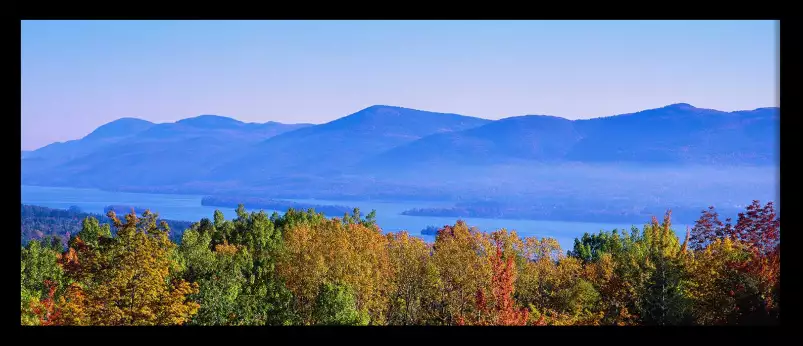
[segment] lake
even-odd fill
[[[88,189],[30,186],[21,187],[21,203],[61,209],[77,206],[86,212],[102,214],[105,206],[112,205],[128,205],[150,209],[166,219],[190,221],[198,221],[203,218],[212,218],[215,210],[220,209],[227,219],[236,217],[234,209],[201,205],[202,195],[182,195],[117,192]],[[625,229],[629,231],[632,225],[538,220],[520,220],[465,218],[466,223],[487,232],[503,228],[514,230],[522,237],[551,237],[557,239],[564,251],[572,248],[574,238],[582,236],[584,232],[595,233],[601,230]],[[366,215],[374,208],[377,212],[377,223],[386,231],[392,232],[405,230],[428,241],[434,241],[434,236],[421,235],[419,231],[429,226],[441,226],[455,223],[456,219],[448,217],[428,217],[399,215],[402,211],[413,208],[437,207],[449,204],[414,202],[379,202],[371,201],[361,202],[308,199],[286,199],[302,203],[342,205],[360,208],[362,214]],[[677,233],[685,233],[686,225],[674,225]]]

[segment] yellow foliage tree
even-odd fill
[[[66,272],[76,282],[61,302],[65,311],[64,324],[88,325],[171,325],[182,324],[198,311],[198,304],[188,300],[186,296],[198,292],[197,284],[174,278],[171,274],[176,265],[171,256],[175,244],[168,239],[166,224],[162,223],[161,228],[156,225],[156,215],[146,211],[141,220],[133,213],[126,215],[124,224],[111,211],[109,215],[118,231],[116,237],[101,239],[97,247],[91,246],[79,238],[73,240],[73,245],[61,260]]]
[[[310,224],[302,222],[284,231],[284,250],[277,264],[277,271],[293,294],[295,307],[305,324],[312,324],[312,313],[320,285],[328,283],[342,283],[354,290],[357,309],[368,313],[372,324],[384,324],[388,298],[390,291],[390,264],[388,259],[387,240],[378,229],[370,228],[360,224],[345,224],[335,219]]]
[[[472,314],[476,315],[475,301],[478,292],[482,291],[486,296],[491,294],[490,286],[492,274],[491,259],[494,253],[488,235],[480,232],[476,229],[470,229],[463,221],[459,221],[453,226],[448,226],[439,232],[434,243],[434,253],[432,259],[437,266],[442,286],[442,300],[444,315],[442,317],[445,323],[452,324],[460,320],[465,320]]]

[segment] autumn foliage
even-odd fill
[[[583,235],[575,240],[574,248],[565,253],[553,238],[520,238],[515,232],[503,229],[485,233],[461,221],[442,227],[431,244],[404,232],[384,234],[371,213],[364,217],[357,210],[340,218],[329,219],[311,210],[269,215],[238,208],[236,218],[228,221],[217,211],[212,220],[204,219],[184,231],[179,245],[170,240],[170,229],[150,212],[126,215],[122,220],[110,212],[110,226],[87,218],[80,233],[72,235],[65,247],[51,239],[30,241],[21,251],[21,323],[25,325],[362,325],[472,325],[476,326],[667,325],[777,324],[779,320],[780,244],[780,222],[773,204],[755,201],[735,220],[721,220],[714,207],[704,211],[694,227],[678,238],[670,213],[639,228]]]

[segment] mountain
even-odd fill
[[[492,164],[570,162],[619,164],[624,163],[647,164],[777,164],[777,148],[779,108],[762,108],[750,111],[725,112],[694,107],[688,104],[675,104],[664,107],[633,113],[593,119],[573,121],[558,117],[535,115],[506,118],[464,131],[435,134],[371,157],[360,164],[362,168],[377,173],[395,171],[408,167],[418,168],[447,163],[472,166]]]
[[[566,160],[588,162],[631,162],[673,164],[677,163],[696,164],[777,164],[780,108],[762,108],[750,111],[723,112],[718,110],[697,108],[687,104],[673,104],[665,107],[612,117],[576,121],[575,128],[584,136],[567,155]]]
[[[71,147],[80,148],[82,151],[73,151],[69,157],[54,157],[54,151],[40,157],[49,159],[36,161],[29,159],[23,160],[23,180],[32,184],[110,188],[123,185],[149,185],[180,184],[197,178],[233,153],[275,135],[309,126],[309,124],[255,123],[244,123],[231,118],[213,115],[204,115],[168,123],[139,126],[142,122],[132,122],[128,119],[121,119],[105,125],[82,139],[68,142]],[[120,123],[133,125],[128,131]],[[100,139],[104,145],[98,145]]]
[[[257,142],[287,132],[310,126],[312,124],[286,124],[275,122],[270,122],[262,124],[256,123],[246,123],[227,117],[212,115],[202,115],[196,117],[183,119],[173,123],[158,124],[141,133],[136,139],[140,141],[182,141],[195,138],[210,137],[226,140]]]
[[[491,122],[490,120],[454,114],[437,113],[398,107],[376,105],[327,123],[300,129],[270,138],[243,152],[239,157],[212,170],[207,177],[211,180],[231,180],[255,182],[262,181],[272,176],[285,175],[291,172],[301,174],[322,174],[329,175],[341,173],[352,165],[366,158],[435,133],[446,133],[474,128]]]
[[[245,126],[246,124],[240,121],[227,117],[215,115],[201,115],[196,117],[180,120],[176,122],[176,124],[185,125],[191,127],[203,129],[236,129]]]
[[[108,145],[122,141],[150,128],[155,124],[145,120],[133,118],[122,118],[100,126],[82,139],[54,143],[30,152],[25,158],[31,158],[46,159],[55,164],[68,161],[85,155]]]
[[[83,140],[97,140],[113,138],[124,138],[143,131],[155,125],[153,123],[145,120],[134,118],[122,118],[100,126],[94,131],[83,138]]]
[[[462,131],[434,134],[408,144],[400,146],[370,158],[361,163],[361,168],[369,170],[376,167],[379,172],[385,168],[400,167],[424,167],[448,163],[452,164],[481,165],[523,160],[533,160],[549,162],[562,159],[573,144],[580,140],[580,134],[574,129],[572,121],[559,117],[539,115],[527,115],[507,118],[488,123],[482,126]]]
[[[637,197],[657,204],[663,197],[685,202],[693,195],[735,190],[727,186],[759,189],[768,177],[722,168],[733,166],[777,167],[779,107],[730,112],[699,108],[686,104],[676,104],[639,112],[585,120],[574,120],[544,115],[517,116],[494,121],[454,114],[437,113],[392,106],[373,106],[324,124],[245,123],[228,117],[205,115],[164,124],[122,119],[103,126],[82,139],[45,147],[50,149],[67,146],[59,156],[41,149],[22,157],[22,183],[33,185],[87,187],[133,191],[255,195],[274,198],[297,196],[334,199],[346,195],[356,198],[425,198],[429,200],[465,196],[488,200],[502,196],[523,200],[548,196],[570,195],[577,200]],[[728,200],[738,200],[730,191]]]

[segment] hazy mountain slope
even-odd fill
[[[82,139],[53,143],[33,151],[28,154],[25,158],[41,158],[51,160],[54,162],[64,162],[85,155],[108,145],[119,142],[136,134],[146,130],[155,125],[149,121],[133,118],[122,118],[100,126]]]
[[[474,165],[513,162],[523,160],[534,160],[548,162],[560,160],[566,153],[580,138],[571,121],[559,117],[535,115],[528,115],[501,119],[476,128],[462,131],[431,135],[414,142],[390,150],[368,159],[360,164],[363,169],[375,168],[376,172],[399,169],[405,167],[425,167],[444,163]]]
[[[89,148],[99,141],[107,141],[78,157],[54,165],[52,160],[35,156],[22,158],[22,183],[41,185],[148,188],[158,191],[191,190],[209,194],[212,190],[292,192],[298,196],[319,192],[359,195],[369,190],[388,194],[390,186],[400,186],[392,192],[398,194],[420,188],[415,194],[453,194],[483,185],[494,195],[530,189],[544,196],[558,190],[579,189],[577,193],[595,193],[581,181],[590,181],[592,173],[610,175],[608,185],[623,190],[633,178],[618,179],[616,174],[654,165],[679,171],[682,166],[711,166],[748,165],[773,166],[777,164],[779,108],[762,108],[749,111],[727,112],[696,108],[684,103],[629,114],[593,119],[572,121],[558,117],[534,115],[508,118],[495,121],[452,114],[435,113],[390,106],[373,106],[322,125],[267,123],[263,124],[245,123],[230,118],[206,115],[171,123],[134,127],[129,131],[123,126],[105,126],[71,145]],[[588,165],[603,166],[604,170],[588,170]]]
[[[429,136],[371,157],[360,164],[361,169],[375,173],[397,174],[406,169],[435,171],[439,164],[449,164],[450,169],[460,165],[472,166],[492,164],[570,162],[613,164],[627,163],[644,164],[723,164],[728,165],[755,164],[764,165],[777,163],[777,148],[779,108],[765,108],[749,111],[726,112],[696,108],[687,104],[676,104],[670,106],[617,116],[575,121],[549,116],[523,116],[502,119],[473,129]]]
[[[179,184],[196,179],[231,154],[262,140],[278,134],[309,126],[308,124],[284,124],[273,122],[263,124],[245,123],[230,118],[208,115],[181,120],[174,123],[157,124],[135,134],[102,146],[66,161],[59,162],[54,166],[28,159],[23,160],[23,180],[45,184],[76,186],[108,187],[124,183],[133,185],[140,184]],[[73,141],[78,145],[85,145],[82,140]]]
[[[575,121],[575,128],[584,136],[566,156],[566,160],[585,162],[619,162],[721,164],[772,164],[775,159],[774,147],[778,137],[779,108],[767,108],[751,111],[725,112],[716,110],[696,108],[687,104],[676,104],[660,108],[618,116]]]
[[[302,174],[334,174],[365,158],[435,133],[458,131],[476,127],[491,122],[489,120],[453,114],[436,113],[391,106],[373,106],[350,115],[324,124],[308,127],[273,137],[252,147],[237,158],[211,171],[208,178],[214,180],[260,181],[270,176]]]
[[[254,123],[245,123],[231,118],[214,115],[201,115],[201,116],[185,119],[172,123],[159,124],[139,134],[135,140],[139,141],[148,140],[180,141],[200,137],[214,137],[224,140],[245,141],[258,142],[283,133],[309,126],[312,124],[285,124],[274,122],[270,122],[262,124]]]

